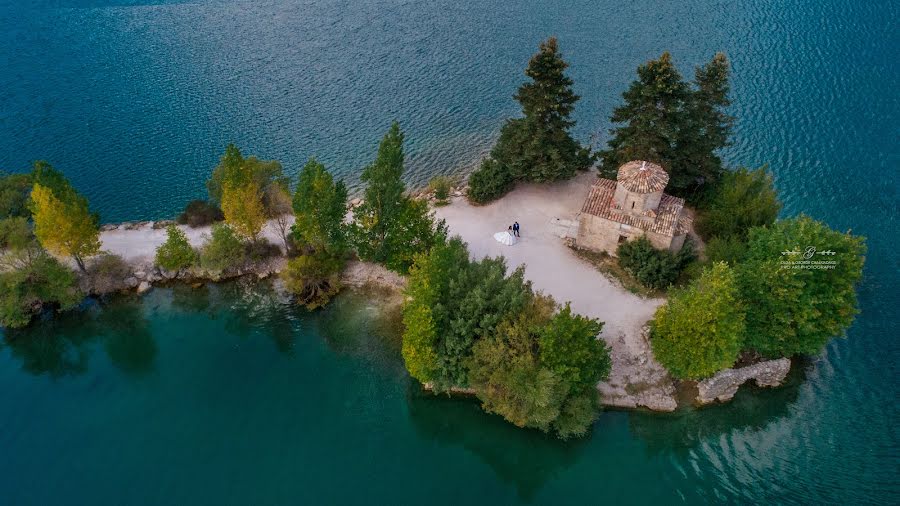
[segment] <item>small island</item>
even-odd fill
[[[678,407],[679,391],[690,390],[695,404],[728,400],[745,380],[774,387],[786,376],[792,356],[818,354],[831,338],[842,335],[857,313],[855,286],[861,276],[865,252],[864,238],[835,231],[807,216],[778,219],[781,208],[772,177],[765,169],[726,168],[717,153],[728,145],[733,119],[727,115],[729,64],[723,53],[696,69],[694,81],[685,83],[668,54],[642,65],[613,117],[608,148],[593,152],[570,136],[576,96],[555,38],[543,42],[526,69],[527,80],[515,95],[523,114],[506,122],[490,155],[457,187],[449,177],[436,177],[427,190],[409,191],[404,182],[404,135],[396,121],[386,133],[371,164],[362,170],[363,194],[351,199],[346,186],[313,158],[291,179],[277,161],[247,156],[230,144],[207,180],[208,200],[191,201],[176,221],[102,225],[85,197],[47,162],[36,162],[32,171],[0,178],[0,326],[21,328],[43,311],[74,309],[83,298],[131,290],[145,292],[158,283],[205,283],[241,276],[275,277],[278,288],[312,311],[326,304],[345,286],[381,285],[399,296],[388,299],[402,306],[402,355],[409,374],[434,394],[475,395],[485,409],[518,426],[533,428],[567,439],[587,435],[601,405],[671,411]],[[515,221],[521,235],[511,247],[493,239]]]

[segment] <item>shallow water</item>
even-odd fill
[[[158,290],[142,301],[126,300],[34,326],[0,348],[0,483],[6,504],[84,504],[353,502],[514,503],[685,502],[900,503],[897,389],[898,254],[898,62],[897,4],[883,0],[853,3],[758,0],[743,2],[516,2],[275,1],[121,2],[75,0],[0,2],[0,168],[25,171],[31,159],[46,158],[69,175],[108,221],[169,217],[189,199],[203,194],[203,181],[227,142],[235,141],[248,153],[281,160],[292,175],[314,153],[353,184],[392,118],[400,120],[408,135],[410,183],[469,166],[489,147],[503,119],[518,112],[511,97],[540,38],[557,34],[579,93],[577,137],[605,142],[606,120],[638,64],[669,49],[685,71],[724,49],[734,64],[733,114],[739,118],[734,145],[723,154],[732,164],[770,164],[788,216],[802,212],[869,237],[868,265],[859,291],[861,314],[849,333],[796,372],[789,387],[741,394],[732,405],[670,415],[605,413],[586,442],[563,443],[508,426],[470,402],[422,398],[412,388],[365,303],[353,300],[312,316],[273,301],[263,288],[212,288],[208,294]]]

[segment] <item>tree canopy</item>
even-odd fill
[[[660,58],[639,66],[637,71],[638,77],[623,94],[624,104],[616,108],[611,117],[611,122],[619,125],[611,130],[608,148],[599,152],[600,171],[603,176],[614,179],[619,166],[630,160],[645,160],[658,163],[670,173],[669,191],[680,196],[695,197],[699,188],[706,184],[715,182],[721,173],[722,165],[716,151],[729,143],[732,120],[723,110],[729,105],[729,64],[724,54],[718,52],[708,64],[697,69],[693,88],[686,83],[676,68],[669,53],[665,51]]]
[[[240,186],[255,183],[261,195],[268,190],[270,186],[276,184],[281,186],[286,190],[289,186],[289,180],[283,173],[281,163],[276,160],[261,160],[254,156],[245,158],[237,147],[233,144],[229,144],[206,184],[210,199],[215,203],[221,203],[227,181]]]
[[[254,242],[258,241],[258,236],[267,220],[267,215],[263,204],[261,191],[257,182],[253,181],[243,182],[228,180],[223,190],[221,205],[226,223],[239,235]]]
[[[658,308],[652,324],[651,339],[652,348],[657,359],[678,379],[702,379],[734,364],[743,344],[745,327],[744,313],[734,273],[728,265],[720,262],[707,269],[689,287],[672,292],[666,304]]]
[[[570,136],[569,129],[576,123],[570,117],[579,98],[572,89],[573,82],[565,73],[568,64],[564,61],[559,51],[557,39],[552,37],[540,43],[538,51],[530,60],[524,74],[531,79],[520,86],[513,98],[521,104],[522,117],[508,120],[502,128],[499,140],[493,148],[490,157],[470,178],[470,198],[477,202],[484,202],[495,199],[510,189],[513,181],[521,180],[538,182],[553,181],[572,177],[577,170],[586,170],[591,164],[589,152]]]
[[[347,190],[342,180],[335,182],[333,177],[320,162],[312,158],[305,165],[300,173],[297,187],[293,199],[293,209],[296,220],[291,231],[294,241],[301,246],[307,246],[319,251],[327,251],[339,254],[347,249],[347,226],[343,223],[347,212]]]
[[[41,177],[36,177],[31,196],[32,205],[31,210],[34,223],[34,233],[43,248],[54,254],[73,258],[81,270],[85,271],[84,258],[97,254],[100,248],[98,220],[88,209],[87,200],[78,194],[66,184],[61,186],[54,181],[55,190],[50,186],[43,186]]]
[[[699,216],[697,228],[707,238],[718,236],[723,238],[736,237],[742,240],[746,238],[750,228],[770,225],[774,223],[782,206],[774,187],[773,178],[764,166],[754,170],[743,168],[724,172],[709,203]]]
[[[432,385],[435,392],[444,392],[453,387],[473,387],[487,411],[498,413],[514,424],[551,431],[564,438],[584,434],[596,415],[597,407],[596,383],[608,375],[610,366],[609,351],[603,342],[596,339],[602,326],[600,322],[573,314],[567,304],[559,313],[552,298],[534,293],[521,267],[508,275],[503,257],[471,261],[465,244],[457,236],[417,256],[410,273],[403,310],[404,329],[402,352],[407,369],[415,379]]]
[[[376,160],[364,169],[361,178],[366,185],[363,203],[354,210],[353,239],[360,259],[382,263],[391,269],[404,274],[412,264],[414,255],[419,252],[428,250],[446,238],[446,227],[442,221],[435,223],[425,202],[412,200],[405,193],[405,185],[401,179],[404,168],[403,136],[398,123],[394,122],[380,144]]]
[[[750,230],[745,258],[737,267],[737,280],[741,295],[747,308],[747,346],[767,356],[784,356],[819,353],[831,338],[843,334],[858,312],[855,285],[861,278],[866,248],[863,237],[835,231],[822,223],[802,215],[797,218],[779,221],[768,227],[758,227]],[[831,265],[821,263],[834,261]]]

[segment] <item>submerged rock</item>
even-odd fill
[[[722,402],[731,400],[741,385],[752,378],[757,385],[763,387],[772,387],[781,385],[790,369],[791,363],[787,357],[779,359],[761,362],[745,367],[734,369],[725,369],[711,377],[698,383],[698,395],[696,399],[699,404],[703,405],[718,401]]]

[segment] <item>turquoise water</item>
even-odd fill
[[[408,133],[410,183],[470,166],[490,145],[503,119],[517,112],[512,95],[530,54],[543,36],[558,35],[576,83],[578,138],[603,142],[608,116],[638,64],[669,49],[687,72],[719,50],[727,51],[734,65],[735,144],[723,154],[730,163],[770,164],[788,216],[802,212],[869,237],[869,254],[860,293],[861,314],[847,336],[798,368],[785,388],[741,393],[732,405],[665,415],[606,412],[587,441],[562,443],[510,427],[470,402],[423,398],[412,388],[373,309],[350,297],[327,311],[311,315],[273,300],[266,290],[233,285],[196,292],[158,290],[143,300],[121,300],[5,335],[0,353],[0,483],[4,504],[160,504],[396,503],[589,504],[605,501],[659,502],[900,503],[896,322],[899,318],[898,207],[898,8],[896,2],[778,1],[503,2],[283,1],[122,2],[71,0],[24,2],[0,0],[0,168],[25,171],[31,159],[49,159],[89,196],[106,221],[166,217],[203,191],[203,181],[226,143],[233,140],[250,153],[282,160],[291,174],[313,153],[354,184],[391,119],[399,119]]]

